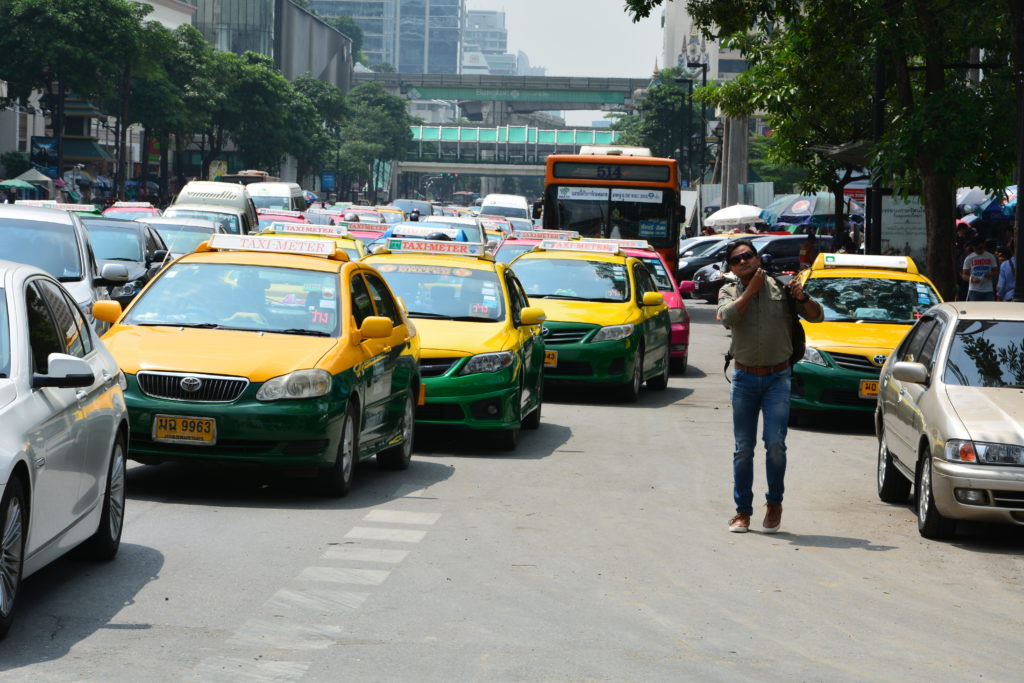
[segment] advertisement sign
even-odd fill
[[[321,190],[325,192],[333,192],[336,188],[336,177],[334,172],[322,172],[321,177]]]
[[[588,201],[608,201],[609,197],[609,188],[582,187],[558,186],[557,198],[561,200]]]
[[[214,160],[210,165],[208,179],[212,181],[215,181],[223,175],[227,174],[228,170],[228,165],[226,160]]]
[[[147,139],[147,158],[149,162],[155,163],[160,161],[161,149],[159,138],[151,137]]]
[[[924,208],[918,196],[912,196],[905,200],[895,196],[882,196],[881,244],[882,254],[911,256],[919,268],[923,273],[925,266],[926,226]]]
[[[661,190],[653,190],[622,188],[611,188],[611,202],[618,202],[662,203],[663,194]]]
[[[31,143],[30,160],[34,168],[44,174],[54,179],[58,177],[57,162],[57,145],[58,139],[54,137],[31,136]]]

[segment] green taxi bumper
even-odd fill
[[[130,434],[129,457],[144,462],[181,461],[227,462],[296,467],[323,466],[333,464],[336,458],[348,393],[335,386],[331,393],[321,398],[263,402],[254,397],[262,384],[250,384],[237,399],[229,403],[194,402],[156,398],[143,394],[134,375],[127,375],[128,388],[124,393],[129,415]],[[168,442],[155,440],[156,416],[213,419],[214,425],[213,442]]]
[[[421,359],[421,374],[425,392],[425,402],[417,408],[416,423],[426,425],[455,425],[480,430],[504,430],[519,427],[521,419],[519,404],[519,386],[516,379],[519,359],[508,368],[497,372],[462,375],[458,374],[471,357],[455,359]]]
[[[552,322],[543,323],[546,329],[545,344],[546,352],[555,352],[554,364],[545,364],[545,380],[556,382],[578,382],[604,384],[622,384],[632,380],[637,347],[643,335],[638,325],[630,336],[620,340],[595,342],[590,341],[601,327],[594,325]]]
[[[826,352],[820,352],[828,366],[802,361],[793,366],[793,372],[791,388],[791,408],[806,411],[824,411],[839,410],[861,412],[873,412],[877,402],[879,371],[861,371],[838,367]]]

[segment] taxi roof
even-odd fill
[[[569,260],[578,260],[603,261],[613,263],[625,263],[628,258],[633,258],[625,254],[620,250],[615,253],[603,253],[596,251],[574,251],[541,249],[539,244],[532,249],[519,255],[514,260],[538,258]]]
[[[457,255],[435,254],[417,254],[405,252],[395,253],[388,252],[368,255],[362,259],[363,262],[376,263],[383,261],[416,265],[426,265],[445,266],[495,272],[498,265],[504,265],[489,259],[477,258]]]
[[[192,263],[196,262],[225,264],[254,265],[326,272],[339,272],[347,261],[341,261],[295,254],[289,254],[247,251],[206,251],[204,252],[190,252],[177,259],[174,263]]]

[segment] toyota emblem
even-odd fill
[[[543,337],[547,337],[550,335],[551,331],[550,329],[546,327],[542,327],[541,330],[541,334]]]
[[[875,364],[880,366],[884,364],[887,358],[887,355],[879,354],[874,356],[872,360]]]
[[[181,379],[179,384],[182,390],[189,393],[194,393],[200,390],[202,386],[202,380],[197,377],[189,376]]]

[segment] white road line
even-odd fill
[[[370,593],[343,591],[332,588],[301,588],[297,589],[281,589],[276,593],[264,604],[265,608],[279,610],[298,609],[321,612],[334,612],[345,609],[350,610],[356,609],[369,597]]]
[[[243,624],[237,633],[226,641],[227,645],[257,648],[260,653],[272,650],[310,650],[325,649],[336,643],[341,638],[342,632],[341,627],[329,626],[305,626],[280,620],[252,619]]]
[[[351,538],[373,540],[406,542],[415,543],[420,541],[424,538],[426,531],[417,530],[395,529],[367,527],[355,527],[346,534],[345,538]]]
[[[214,657],[203,660],[194,671],[191,678],[206,681],[232,683],[240,681],[258,683],[288,683],[301,679],[309,668],[311,663],[303,662],[290,662],[259,660],[237,657]]]
[[[327,567],[308,567],[301,572],[300,579],[364,585],[379,585],[389,576],[390,570],[359,569]]]
[[[364,518],[365,521],[372,522],[425,525],[432,525],[440,518],[440,513],[411,512],[377,509],[369,512]]]
[[[401,550],[366,548],[350,546],[339,546],[327,550],[323,555],[323,559],[376,562],[395,564],[399,563],[405,559],[409,552],[408,550]]]

